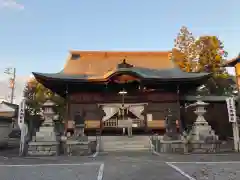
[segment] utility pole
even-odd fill
[[[10,68],[6,68],[4,72],[5,74],[10,75],[9,84],[10,85],[9,88],[11,89],[10,102],[10,103],[14,104],[13,103],[15,88],[16,74],[16,68],[14,68],[8,67]]]

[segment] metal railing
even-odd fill
[[[161,136],[157,135],[153,135],[149,137],[151,151],[154,153],[159,153],[161,148]]]

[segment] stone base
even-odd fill
[[[96,152],[96,143],[92,142],[82,142],[75,140],[67,140],[65,146],[66,144],[65,151],[66,149],[66,154],[70,156],[73,155],[78,156],[76,155],[81,156],[88,155],[94,152],[95,150]]]
[[[59,143],[57,142],[52,142],[50,141],[46,142],[42,141],[44,142],[29,142],[28,145],[28,153],[27,153],[28,155],[37,156],[49,156],[58,155],[59,149]]]
[[[88,142],[88,136],[76,136],[78,137],[73,136],[75,137],[70,137],[69,140],[81,142]]]
[[[188,139],[192,142],[193,140],[193,142],[198,141],[205,141],[210,138],[218,140],[218,136],[216,136],[214,131],[208,123],[200,125],[200,124],[195,123],[191,131],[190,131]]]
[[[184,149],[186,148],[184,142],[180,140],[174,140],[170,141],[161,141],[161,143],[160,152],[169,153],[178,152],[183,153],[187,150]]]
[[[181,135],[177,133],[171,133],[173,134],[165,133],[163,137],[163,140],[166,141],[172,141],[181,140]]]
[[[221,141],[218,141],[210,143],[206,143],[203,141],[193,141],[188,144],[188,151],[191,153],[200,153],[215,152],[219,152],[221,143]]]

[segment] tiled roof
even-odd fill
[[[228,67],[234,67],[239,61],[240,63],[240,54],[239,56],[231,60],[226,61],[223,65],[223,66]]]
[[[159,69],[172,68],[175,66],[170,59],[171,51],[163,51],[165,52],[158,51],[154,52],[140,51],[112,51],[71,51],[64,68],[63,71],[66,74],[78,74],[95,75],[102,76],[106,73],[115,69],[117,65],[124,59],[130,64],[139,67],[153,69]]]
[[[210,74],[208,73],[190,73],[184,72],[177,68],[161,69],[153,69],[137,67],[132,67],[130,68],[120,68],[106,74],[102,76],[88,75],[71,75],[62,73],[56,73],[52,74],[46,73],[33,73],[36,78],[36,79],[43,78],[53,79],[58,80],[56,79],[63,80],[73,80],[71,81],[78,80],[83,80],[88,81],[95,80],[106,80],[113,76],[114,75],[121,73],[133,73],[137,76],[147,79],[171,80],[188,79],[196,79],[201,78],[205,76],[210,76]]]

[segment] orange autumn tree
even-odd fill
[[[176,39],[175,38],[173,53],[172,52],[173,58],[173,59],[178,66],[184,71],[189,72],[193,72],[195,68],[195,61],[199,52],[198,53],[199,48],[196,48],[196,42],[195,38],[192,34],[187,28],[188,27],[183,26],[180,30]]]
[[[178,34],[176,39],[175,40],[173,52],[173,58],[176,63],[183,71],[190,72],[210,72],[219,74],[223,72],[225,72],[225,68],[221,68],[221,66],[227,54],[224,50],[223,47],[223,43],[215,36],[201,36],[200,38],[196,39],[193,35],[187,28],[188,27],[183,26]]]
[[[207,94],[223,95],[227,93],[232,92],[234,88],[234,82],[227,72],[225,68],[222,67],[223,62],[224,62],[227,55],[226,50],[225,52],[223,44],[218,37],[214,36],[201,36],[200,38],[196,39],[190,31],[184,25],[180,30],[176,39],[172,53],[172,58],[175,63],[184,71],[189,72],[208,72],[213,73],[213,77],[206,84]]]
[[[205,71],[215,73],[213,74],[217,76],[219,75],[223,75],[221,74],[227,75],[226,69],[222,67],[224,60],[225,62],[225,58],[227,55],[226,50],[225,52],[223,44],[216,36],[202,36],[194,43],[198,46],[201,46],[201,50],[199,51],[198,58],[198,72],[203,72]]]

